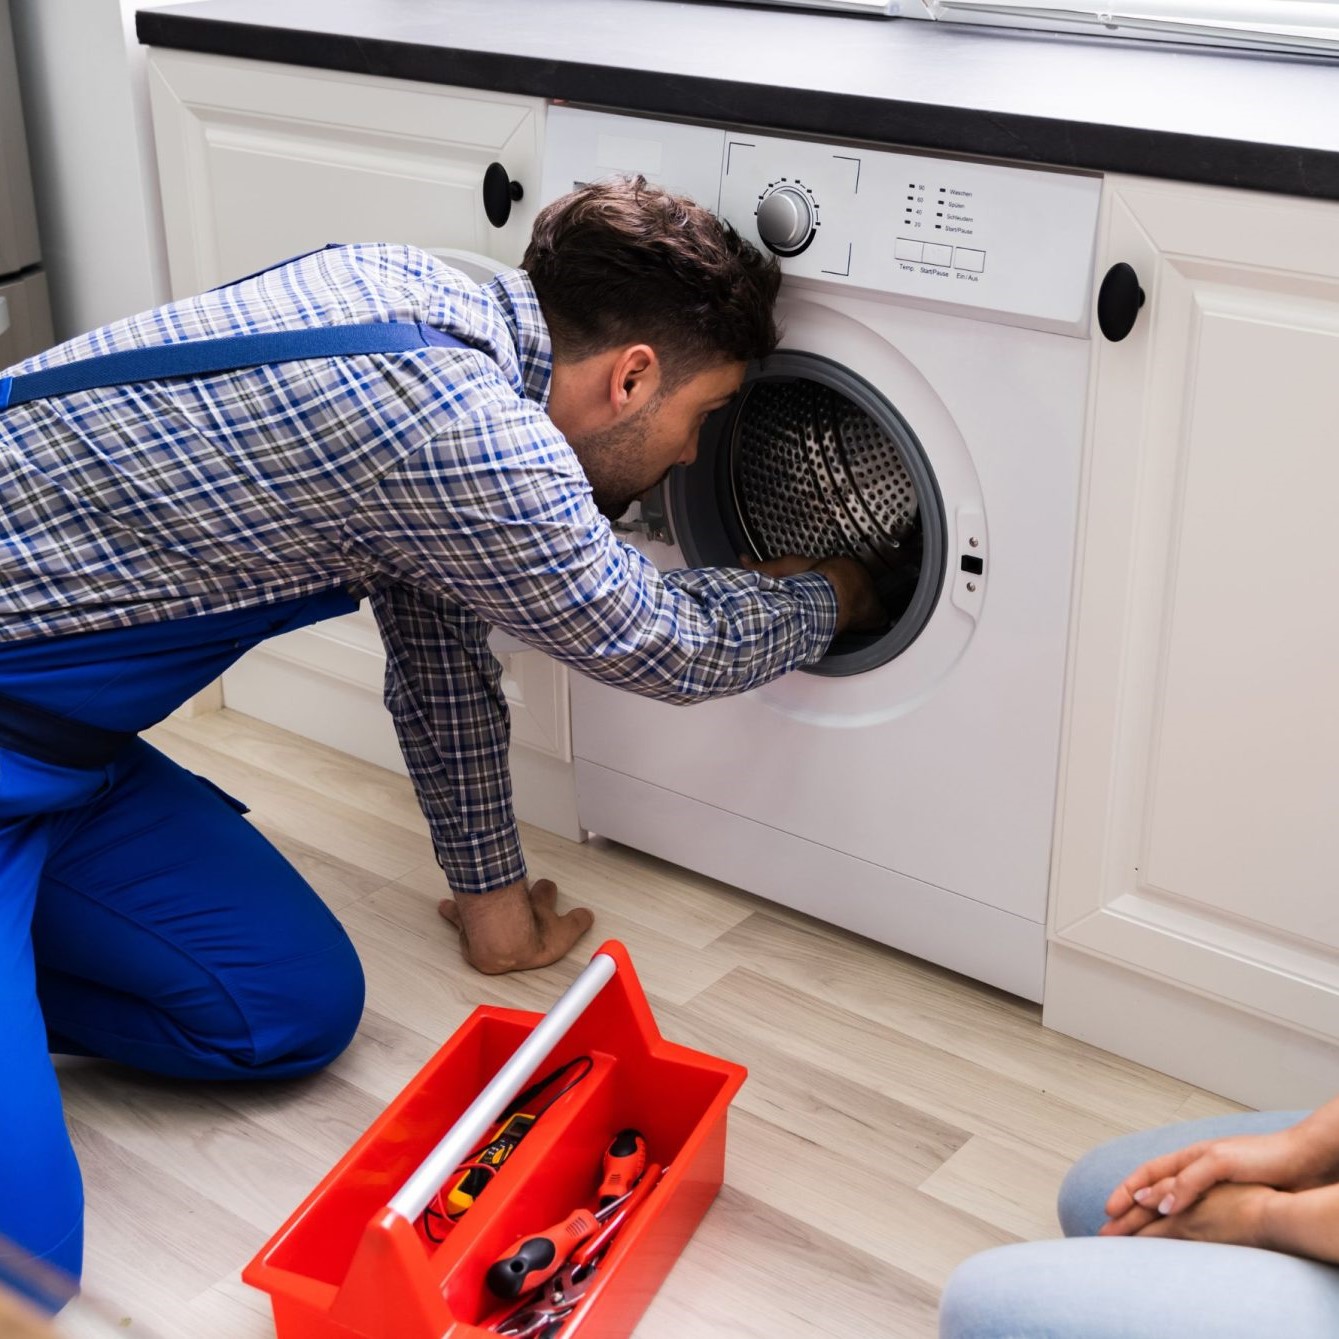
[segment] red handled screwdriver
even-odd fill
[[[549,1280],[565,1263],[578,1246],[596,1233],[601,1221],[589,1210],[581,1208],[549,1230],[520,1239],[508,1253],[490,1265],[485,1277],[489,1289],[504,1300],[514,1300],[523,1293],[539,1287]]]
[[[572,1257],[572,1262],[579,1268],[586,1266],[597,1258],[659,1182],[663,1171],[659,1164],[650,1164],[635,1188],[619,1205],[618,1209],[602,1225],[601,1230],[578,1247]]]
[[[628,1193],[646,1168],[647,1148],[643,1136],[635,1129],[629,1128],[619,1131],[604,1154],[601,1182],[598,1191],[600,1208],[605,1207]]]

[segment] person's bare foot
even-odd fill
[[[595,922],[591,910],[578,907],[560,915],[556,910],[557,888],[551,880],[541,879],[528,888],[525,880],[484,894],[463,894],[439,902],[438,912],[459,931],[464,958],[475,969],[486,974],[499,974],[542,967],[562,959]]]

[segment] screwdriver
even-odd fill
[[[630,1190],[644,1171],[646,1162],[646,1142],[638,1130],[629,1128],[617,1133],[603,1155],[602,1178],[598,1191],[599,1207],[594,1213],[582,1207],[548,1230],[520,1239],[509,1251],[490,1266],[485,1276],[486,1285],[500,1298],[511,1300],[546,1283],[567,1261],[578,1246],[589,1239],[629,1196]]]
[[[598,1191],[600,1208],[605,1207],[628,1193],[645,1170],[647,1154],[646,1142],[640,1132],[628,1127],[617,1134],[604,1154],[601,1181]]]
[[[663,1171],[659,1164],[650,1164],[635,1188],[619,1203],[617,1210],[603,1223],[600,1231],[580,1245],[571,1256],[572,1261],[579,1269],[591,1263],[606,1247],[659,1182]]]
[[[542,1286],[565,1264],[576,1248],[595,1234],[603,1221],[622,1201],[617,1201],[596,1213],[582,1207],[555,1226],[517,1241],[510,1251],[492,1264],[485,1275],[487,1286],[500,1298],[513,1301],[523,1293]]]

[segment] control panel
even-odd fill
[[[638,172],[715,210],[752,241],[778,255],[784,275],[960,308],[991,319],[1078,334],[1088,330],[1091,280],[1101,182],[1093,176],[824,143],[556,107],[549,111],[543,187],[546,202],[582,182],[619,172]]]

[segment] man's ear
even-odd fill
[[[636,344],[620,350],[611,366],[609,385],[610,402],[616,413],[636,412],[652,400],[659,388],[661,380],[661,366],[655,350],[647,344]]]

